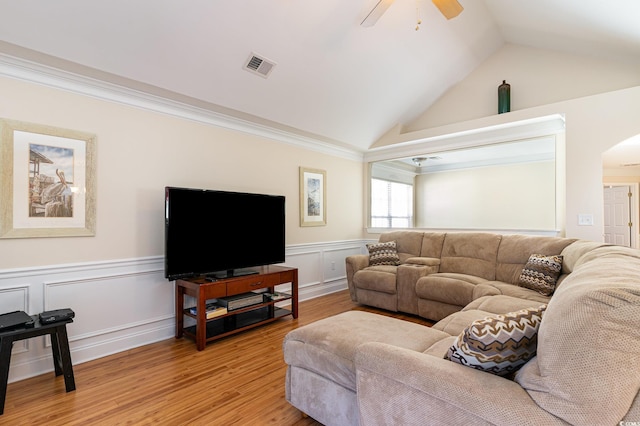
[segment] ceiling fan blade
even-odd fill
[[[444,16],[449,20],[458,16],[462,12],[463,8],[457,0],[432,0],[432,1]]]
[[[394,2],[396,0],[379,0],[375,7],[373,8],[365,18],[360,25],[364,27],[370,27],[374,25],[378,20]]]

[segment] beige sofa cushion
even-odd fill
[[[396,282],[397,266],[387,265],[381,265],[377,266],[371,266],[357,272],[353,275],[353,282],[356,288],[375,291],[392,294],[396,294]]]
[[[579,240],[564,248],[561,253],[563,257],[563,267],[562,274],[568,274],[578,267],[581,262],[581,259],[583,255],[597,248],[607,246],[609,244],[584,240]]]
[[[457,338],[457,336],[450,336],[446,338],[441,340],[440,340],[432,345],[426,350],[422,353],[429,355],[442,359],[446,356],[448,350]]]
[[[441,258],[440,272],[451,273],[458,273],[476,276],[488,280],[494,280],[496,271],[496,259],[501,237],[500,235],[487,233],[447,233],[444,241]]]
[[[445,332],[453,336],[457,339],[458,335],[463,332],[466,327],[473,322],[477,320],[480,320],[492,315],[493,313],[482,310],[474,309],[470,309],[468,310],[460,311],[449,315],[436,323],[432,328],[438,330]]]
[[[584,255],[580,267],[575,269],[558,289],[550,301],[539,331],[538,340],[538,356],[523,367],[516,376],[516,381],[525,389],[541,408],[572,424],[597,424],[607,425],[618,424],[630,407],[640,388],[640,334],[638,327],[640,320],[640,287],[637,280],[640,267],[640,255],[638,251],[619,247],[601,247]]]
[[[549,299],[550,298],[539,295],[540,300],[531,300],[517,296],[508,295],[500,294],[502,295],[480,297],[464,307],[462,311],[475,310],[479,310],[496,314],[506,313],[532,307],[536,307],[544,303],[548,303]],[[518,287],[512,285],[504,284],[503,285],[518,289]],[[535,292],[529,291],[532,295]]]
[[[354,360],[357,347],[363,343],[372,342],[387,343],[394,346],[420,352],[426,351],[439,341],[450,337],[449,334],[415,323],[372,313],[357,311],[349,311],[304,326],[289,332],[286,336],[283,344],[285,362],[289,365],[299,367],[316,373],[355,392],[355,381],[356,383]]]
[[[500,295],[509,296],[521,299],[534,301],[542,303],[547,303],[550,298],[549,296],[545,296],[537,292],[537,291],[511,284],[495,281],[488,281],[477,285],[474,291],[473,298],[474,300],[486,296],[495,296]]]
[[[497,254],[496,274],[494,280],[513,284],[517,284],[523,268],[529,259],[530,255],[536,253],[544,255],[560,255],[564,249],[577,240],[557,237],[518,235],[503,235]]]
[[[542,296],[543,301],[530,300],[504,295],[498,295],[496,296],[486,296],[475,300],[467,305],[460,311],[449,315],[436,323],[432,328],[457,336],[470,324],[475,321],[497,314],[504,314],[530,308],[536,308],[550,299]],[[510,284],[504,284],[505,286],[516,287]]]
[[[441,233],[427,232],[423,234],[423,239],[420,254],[421,257],[434,258],[440,259],[441,257],[444,242],[446,233]]]
[[[419,298],[429,300],[460,306],[464,306],[473,300],[473,294],[475,286],[486,281],[485,279],[471,275],[456,273],[435,273],[420,278],[416,283],[416,293]]]
[[[423,232],[407,231],[394,231],[390,232],[386,232],[381,234],[379,238],[379,242],[382,243],[394,241],[396,242],[398,255],[401,263],[405,262],[407,258],[420,256],[423,239]]]

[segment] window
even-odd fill
[[[401,183],[374,178],[371,182],[371,226],[375,228],[408,228],[413,226],[413,185]]]

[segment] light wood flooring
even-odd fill
[[[193,341],[187,338],[166,340],[74,366],[76,388],[74,392],[66,393],[63,377],[55,377],[54,372],[9,384],[4,413],[0,418],[0,425],[134,425],[143,424],[166,425],[320,425],[311,418],[303,418],[300,412],[286,402],[284,395],[284,382],[286,366],[283,361],[282,342],[287,332],[298,327],[341,312],[357,309],[379,313],[429,325],[428,321],[416,317],[392,313],[362,306],[352,302],[346,290],[300,303],[299,318],[293,321],[290,317],[208,344],[205,350],[198,352]]]

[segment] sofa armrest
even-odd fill
[[[409,257],[411,258],[407,258],[404,262],[406,264],[421,265],[425,266],[438,267],[440,264],[440,259],[438,258],[422,257]],[[438,269],[436,268],[435,272],[438,272]]]
[[[416,291],[416,282],[423,277],[438,272],[439,258],[437,263],[430,265],[426,263],[413,263],[409,262],[399,265],[397,269],[396,283],[397,285],[398,311],[412,314],[419,315],[418,304],[418,297]],[[431,259],[429,258],[418,258],[414,257],[409,259]]]
[[[361,424],[414,425],[443,424],[548,425],[565,423],[539,407],[519,384],[510,380],[429,355],[382,343],[366,343],[358,347],[355,360],[357,379],[357,395],[361,418]]]
[[[347,256],[345,260],[346,264],[346,269],[347,281],[350,294],[352,300],[357,302],[355,287],[353,283],[353,277],[357,271],[361,270],[369,266],[369,255],[360,254],[358,255],[353,255]]]

